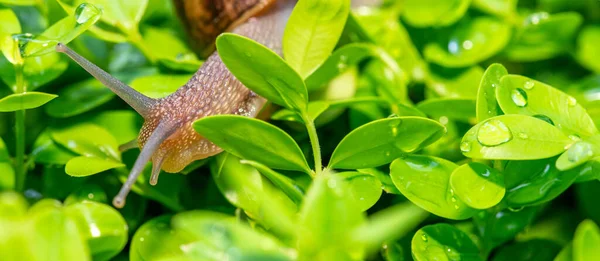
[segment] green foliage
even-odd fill
[[[233,115],[214,115],[194,120],[190,127],[224,151],[193,163],[179,173],[161,173],[157,186],[148,183],[152,171],[149,163],[134,183],[125,207],[119,210],[107,205],[125,180],[140,151],[134,148],[144,120],[107,88],[53,50],[57,42],[68,43],[70,47],[143,94],[160,100],[187,83],[204,61],[193,52],[172,1],[156,0],[12,0],[0,0],[0,227],[0,260],[432,260],[600,260],[600,212],[596,206],[600,193],[600,109],[599,2],[579,0],[421,0],[385,1],[379,6],[361,6],[348,0],[299,0],[291,12],[279,42],[225,33],[215,39],[216,50],[228,70],[244,85],[268,101],[256,119]],[[270,11],[296,1],[279,1]]]

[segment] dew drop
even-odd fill
[[[392,128],[396,128],[400,125],[402,121],[399,119],[395,119],[393,120],[389,120],[389,121],[388,125]]]
[[[535,84],[533,81],[527,81],[526,83],[525,81],[524,87],[526,90],[530,90],[533,89],[533,88]]]
[[[452,39],[448,44],[448,49],[449,53],[454,54],[458,54],[459,50],[459,45],[456,39]]]
[[[464,141],[466,142],[461,142],[460,146],[460,150],[463,152],[469,152],[471,149],[471,144],[472,143]]]
[[[570,140],[571,139],[572,141],[576,141],[576,142],[581,140],[581,139],[578,135],[574,134],[568,136]]]
[[[567,100],[567,104],[572,107],[573,105],[574,107],[577,103],[577,100],[573,97],[569,97]]]
[[[447,125],[449,121],[448,117],[444,116],[440,117],[439,120],[440,124],[445,125]]]
[[[466,50],[470,50],[473,46],[473,42],[469,40],[467,40],[463,42],[462,47]]]
[[[76,23],[79,25],[86,23],[91,20],[95,23],[95,20],[99,19],[101,12],[101,10],[95,6],[91,4],[86,3],[82,3],[77,7],[75,11],[75,15]]]
[[[457,211],[459,208],[460,207],[456,204],[455,203],[454,207]]]
[[[489,120],[482,125],[479,129],[477,133],[477,138],[478,142],[485,146],[497,146],[506,143],[512,139],[512,134],[508,128],[504,123],[499,120],[492,119],[494,120]]]
[[[525,133],[522,132],[518,134],[518,137],[522,139],[527,139],[528,137],[529,136]]]
[[[429,241],[428,240],[427,236],[424,234],[421,236],[421,239],[425,242]]]
[[[579,162],[584,160],[588,158],[589,157],[593,156],[593,152],[592,148],[590,144],[586,142],[578,142],[574,144],[569,149],[567,154],[569,162]]]
[[[525,91],[522,89],[518,88],[514,90],[513,89],[511,96],[512,99],[516,106],[520,107],[524,107],[527,105],[528,101],[527,95]]]
[[[335,188],[337,185],[337,183],[335,179],[329,179],[327,183],[328,187],[331,188]]]
[[[451,197],[451,201],[455,203],[456,202],[457,202],[456,198],[455,197]]]

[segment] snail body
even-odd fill
[[[220,153],[221,149],[194,131],[191,125],[194,121],[203,117],[220,114],[234,114],[255,117],[265,103],[264,99],[248,89],[231,74],[214,50],[214,40],[217,35],[226,30],[252,39],[281,54],[281,40],[286,22],[296,1],[254,0],[219,0],[211,1],[189,0],[175,0],[178,5],[194,4],[203,12],[214,16],[212,20],[200,19],[197,24],[185,23],[192,36],[204,37],[199,46],[204,54],[212,50],[212,53],[188,82],[171,95],[160,99],[153,99],[143,95],[110,75],[64,45],[59,43],[55,50],[66,54],[125,101],[145,119],[137,141],[141,151],[126,181],[113,201],[113,205],[120,208],[124,206],[126,196],[148,162],[152,160],[152,174],[149,182],[155,186],[161,169],[167,172],[176,173],[195,160],[201,159]],[[219,11],[227,11],[227,14],[215,14]]]

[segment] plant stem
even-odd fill
[[[25,110],[19,110],[15,112],[15,135],[16,139],[15,166],[15,191],[22,191],[24,188],[26,176],[25,157]],[[15,64],[16,86],[16,93],[23,93],[26,91],[24,82],[23,73],[23,64]]]
[[[303,113],[302,118],[305,123],[309,136],[312,147],[314,159],[314,165],[316,173],[317,176],[321,174],[322,170],[321,152],[320,149],[318,137],[316,129],[314,122],[308,115],[304,114]]]

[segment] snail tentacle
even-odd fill
[[[64,53],[77,63],[84,69],[110,89],[134,109],[143,117],[146,118],[151,112],[152,107],[156,104],[156,100],[146,96],[127,85],[109,74],[62,43],[58,43],[56,46],[56,51]]]

